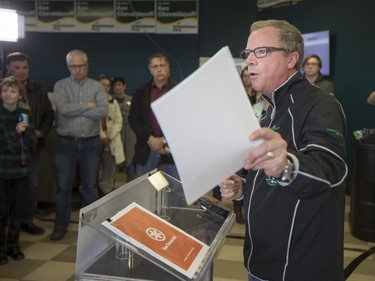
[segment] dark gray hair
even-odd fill
[[[167,64],[169,64],[169,60],[167,56],[165,54],[159,53],[153,53],[153,54],[149,56],[148,61],[149,65],[150,64],[152,59],[157,58],[164,59]]]
[[[289,55],[290,53],[295,51],[299,54],[299,58],[296,65],[296,69],[299,70],[301,66],[304,55],[304,44],[301,32],[293,25],[288,22],[284,20],[276,20],[272,19],[270,20],[265,20],[257,21],[252,24],[250,29],[250,33],[257,30],[267,27],[271,27],[275,28],[279,30],[279,40],[281,47],[287,49],[286,55]]]

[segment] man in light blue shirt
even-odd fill
[[[82,206],[86,206],[98,199],[97,177],[101,145],[99,135],[99,129],[100,119],[107,116],[108,108],[108,102],[103,86],[97,81],[87,77],[88,69],[88,61],[87,56],[82,50],[73,50],[66,55],[67,66],[72,76],[63,79],[57,82],[54,87],[54,97],[56,105],[56,122],[57,140],[54,158],[56,174],[56,214],[54,230],[49,240],[55,241],[63,239],[70,221],[71,209],[71,198],[73,181],[77,165],[79,166],[82,186]]]

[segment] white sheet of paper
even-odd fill
[[[259,145],[261,141],[253,142],[249,141],[249,135],[253,130],[258,129],[259,125],[254,113],[228,47],[223,47],[219,52],[188,77],[164,95],[151,104],[152,108],[170,148],[177,167],[187,202],[191,204],[213,188],[223,180],[242,168],[245,157],[252,147]]]

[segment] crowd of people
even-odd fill
[[[53,158],[56,183],[54,228],[49,240],[56,241],[64,239],[70,220],[72,205],[72,190],[78,173],[80,186],[81,206],[86,206],[112,191],[114,187],[114,176],[117,171],[125,172],[127,182],[156,168],[161,168],[172,177],[180,179],[166,140],[155,117],[151,112],[150,103],[165,93],[176,84],[170,77],[168,58],[164,55],[157,53],[150,56],[148,65],[152,78],[132,96],[126,93],[125,79],[119,76],[112,78],[102,75],[95,79],[88,77],[89,63],[86,53],[81,50],[72,50],[66,56],[67,69],[70,73],[69,77],[57,81],[54,86],[52,98],[55,105],[54,111],[46,88],[40,83],[29,79],[29,58],[25,53],[17,52],[8,54],[6,60],[8,74],[0,83],[1,94],[0,105],[0,159],[0,265],[8,264],[8,255],[15,260],[22,260],[24,256],[19,245],[20,230],[36,236],[46,233],[44,229],[34,224],[33,219],[37,204],[41,152],[44,146],[45,138],[54,125],[56,132],[56,141]],[[178,206],[186,205],[182,189],[172,186],[172,203]]]
[[[346,119],[341,107],[335,98],[333,84],[320,75],[321,61],[315,53],[304,58],[303,40],[300,31],[288,22],[280,20],[255,21],[251,27],[246,49],[240,52],[247,65],[240,74],[243,84],[262,128],[250,133],[250,140],[264,139],[262,143],[244,156],[243,170],[220,183],[216,189],[220,197],[233,201],[237,222],[245,224],[244,264],[249,273],[249,280],[343,280],[343,260],[344,182],[347,172],[345,161]],[[54,154],[54,165],[56,180],[56,216],[50,240],[55,241],[64,239],[70,220],[72,202],[72,188],[77,166],[80,172],[82,207],[113,191],[115,173],[120,168],[130,181],[158,167],[177,180],[179,175],[166,139],[151,109],[151,103],[165,94],[177,84],[171,77],[168,57],[160,53],[153,54],[147,59],[151,78],[137,89],[133,95],[127,94],[125,79],[119,76],[112,79],[102,74],[96,79],[88,77],[89,61],[86,53],[80,50],[72,50],[65,57],[70,76],[56,82],[53,90],[54,112],[44,85],[29,79],[29,59],[24,53],[9,53],[6,62],[8,74],[0,83],[0,254],[0,265],[8,264],[8,257],[21,261],[24,257],[19,244],[19,232],[23,231],[40,236],[45,231],[32,222],[37,201],[40,152],[47,134],[55,125],[57,137]],[[172,206],[184,206],[186,202],[180,186],[172,186]]]

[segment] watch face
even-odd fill
[[[288,159],[287,158],[287,163],[285,167],[281,177],[281,181],[285,182],[289,182],[293,180],[295,176],[294,169],[294,164]]]

